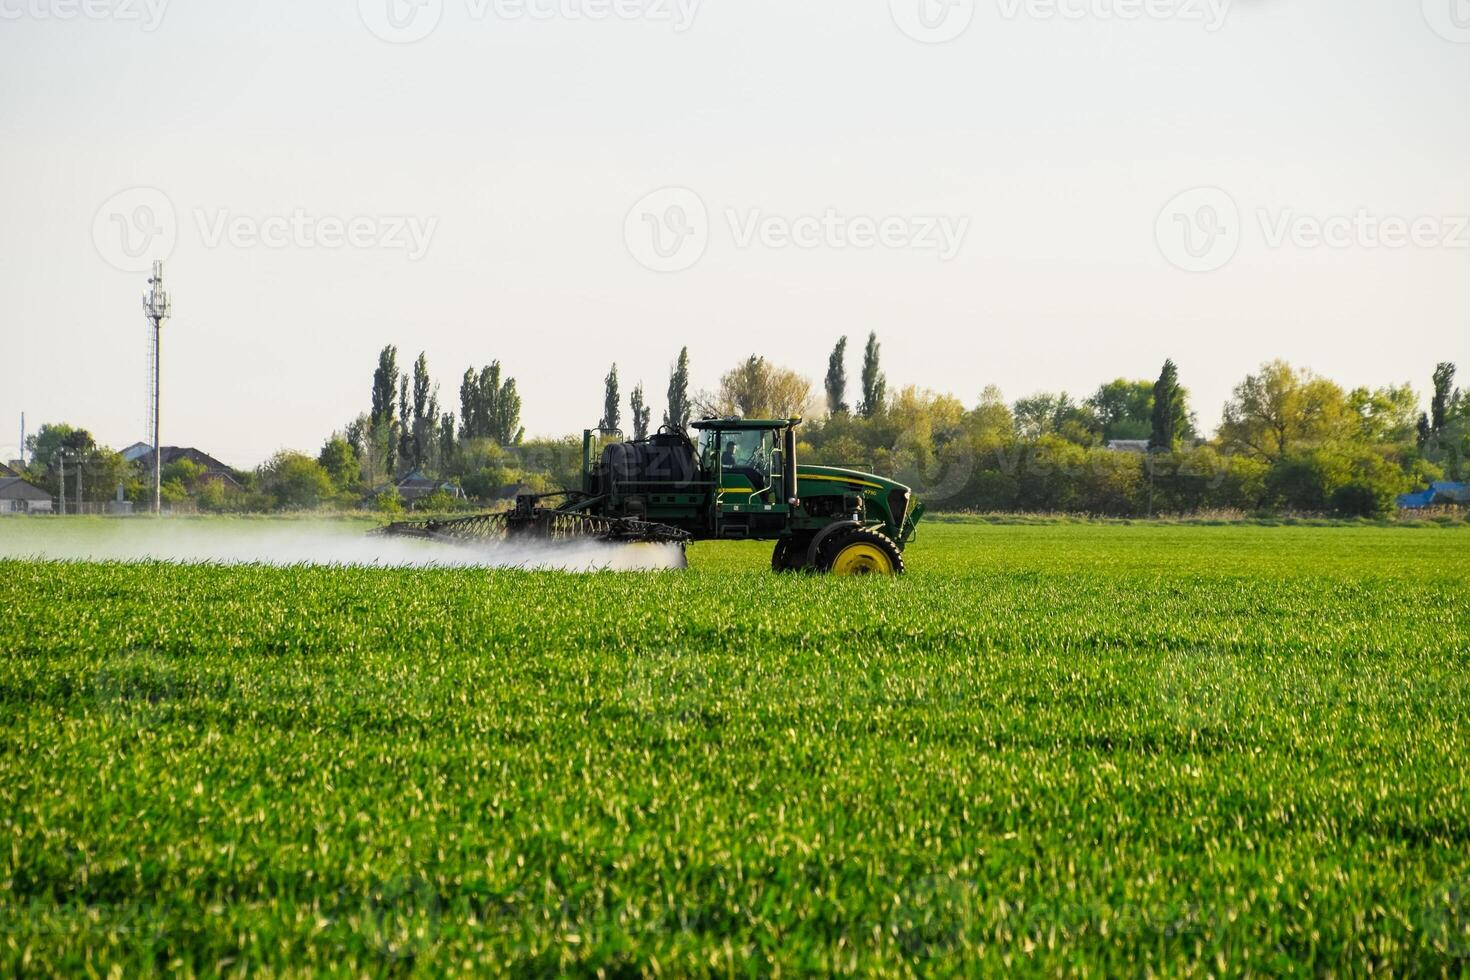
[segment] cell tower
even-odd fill
[[[154,260],[152,277],[148,280],[150,288],[143,298],[143,309],[152,329],[152,415],[151,434],[153,446],[153,512],[155,516],[161,514],[161,462],[160,427],[161,351],[161,327],[171,314],[171,302],[163,287],[163,261]]]
[[[157,381],[155,371],[157,335],[151,322],[149,322],[146,329],[145,371],[144,442],[152,446],[154,439],[154,404]]]

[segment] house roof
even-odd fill
[[[13,500],[48,501],[52,498],[50,494],[18,477],[2,477],[0,481],[0,499]]]
[[[14,478],[20,475],[4,463],[0,463],[0,478]]]
[[[1470,503],[1470,484],[1445,481],[1439,481],[1431,484],[1431,489],[1437,494],[1457,503]]]
[[[231,473],[230,467],[206,453],[193,447],[163,446],[160,451],[163,466],[185,459],[203,466],[208,472]],[[148,467],[152,465],[153,448],[142,444],[135,444],[123,451],[124,458]]]

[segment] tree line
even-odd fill
[[[848,337],[836,338],[819,389],[803,374],[754,353],[728,368],[711,390],[692,390],[689,349],[681,349],[671,363],[659,426],[683,433],[698,416],[804,417],[799,448],[801,461],[863,469],[904,481],[936,509],[991,511],[1057,511],[1119,516],[1218,509],[1380,515],[1392,509],[1396,494],[1470,477],[1470,397],[1455,386],[1456,365],[1441,362],[1430,378],[1427,409],[1410,383],[1353,389],[1277,360],[1264,364],[1235,386],[1214,437],[1204,439],[1176,363],[1166,359],[1153,379],[1113,378],[1083,397],[1044,391],[1009,402],[991,385],[972,404],[913,385],[890,390],[876,333],[868,334],[853,386],[848,377]],[[580,437],[527,440],[516,381],[498,361],[465,370],[459,382],[458,412],[446,409],[423,352],[403,371],[396,346],[382,348],[372,374],[368,408],[328,438],[316,456],[284,451],[231,483],[208,479],[185,461],[165,468],[165,500],[220,510],[371,506],[390,511],[403,505],[395,484],[414,474],[450,488],[428,502],[434,507],[487,506],[520,492],[543,492],[576,485],[580,474]],[[87,500],[108,499],[118,483],[132,500],[147,499],[146,477],[80,429],[54,424],[31,437],[30,478],[56,493],[59,465],[78,459]],[[605,438],[646,439],[654,429],[654,408],[641,382],[624,399],[617,364],[604,377],[599,425]]]

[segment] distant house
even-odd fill
[[[1434,506],[1457,505],[1470,505],[1470,485],[1447,481],[1437,481],[1425,490],[1398,496],[1397,506],[1402,509],[1422,509]]]
[[[405,505],[411,507],[420,500],[438,491],[443,491],[455,499],[461,499],[465,496],[463,490],[455,484],[431,479],[419,471],[413,471],[395,484],[397,490]]]
[[[164,446],[160,452],[163,466],[186,460],[204,468],[201,480],[218,480],[238,488],[239,483],[230,467],[208,454],[193,447],[180,447]],[[151,472],[153,464],[153,448],[145,443],[136,443],[123,450],[121,454],[125,460],[135,464],[145,472]]]
[[[47,492],[18,477],[0,477],[0,513],[49,513],[52,509],[52,498]]]
[[[20,474],[13,468],[3,463],[0,463],[0,478],[17,478]]]
[[[1117,452],[1148,453],[1150,441],[1146,439],[1142,440],[1133,440],[1115,439],[1107,442],[1106,448],[1111,451]]]

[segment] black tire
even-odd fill
[[[772,571],[778,573],[788,573],[802,571],[807,568],[806,561],[811,539],[807,537],[778,538],[772,555],[771,564]]]
[[[879,531],[859,528],[836,534],[822,544],[816,565],[817,570],[824,574],[841,574],[850,575],[875,574],[902,575],[905,569],[902,551],[892,539]]]

